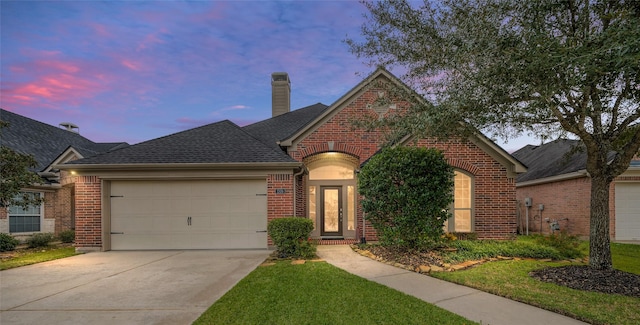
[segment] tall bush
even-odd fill
[[[405,249],[421,249],[430,248],[438,243],[443,233],[443,225],[450,215],[447,210],[453,199],[453,168],[448,164],[440,150],[410,147],[385,148],[371,158],[361,170],[358,179],[359,194],[363,195],[362,205],[367,219],[377,231],[382,244],[396,246]]]
[[[277,250],[277,255],[282,258],[314,258],[316,251],[316,245],[308,239],[313,229],[313,224],[310,219],[304,218],[291,217],[289,218],[281,218],[270,221],[268,225],[268,232]]]
[[[14,250],[16,246],[20,243],[19,240],[8,234],[4,233],[0,233],[0,252],[9,251],[10,251]]]

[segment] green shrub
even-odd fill
[[[44,247],[48,246],[50,242],[54,240],[54,235],[51,233],[38,233],[33,235],[28,239],[26,241],[27,245],[28,243],[29,248],[33,248]]]
[[[315,257],[316,249],[316,245],[308,238],[313,229],[313,224],[310,219],[304,218],[291,217],[289,218],[281,218],[270,221],[268,225],[268,232],[275,246],[278,257],[283,258],[311,258]]]
[[[60,232],[58,236],[61,242],[66,243],[70,243],[74,242],[75,238],[75,232],[72,230],[65,230],[61,232]]]
[[[471,232],[451,232],[453,233],[449,233],[454,236],[459,240],[477,240],[477,233]]]
[[[540,244],[545,245],[556,248],[559,252],[564,258],[574,258],[581,257],[583,254],[579,248],[581,241],[577,236],[571,235],[564,231],[545,236],[538,234],[532,236],[536,242]]]
[[[359,193],[363,196],[362,205],[367,218],[376,230],[382,245],[395,247],[402,250],[429,249],[439,245],[442,241],[444,223],[450,216],[448,209],[453,200],[454,173],[441,152],[435,149],[408,147],[385,148],[371,158],[362,168],[358,178]]]
[[[0,233],[0,252],[9,251],[11,251],[15,249],[15,248],[20,242],[19,240],[8,234],[4,233]]]

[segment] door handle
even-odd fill
[[[190,226],[191,226],[191,219],[192,221],[191,217],[187,217],[187,225]]]
[[[110,232],[110,234],[124,234],[124,232]]]

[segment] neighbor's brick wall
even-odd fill
[[[78,248],[95,248],[102,247],[101,229],[101,182],[98,176],[78,176],[75,184],[76,188],[75,202],[76,210],[76,242],[75,246]]]
[[[33,190],[44,194],[43,210],[44,214],[44,221],[41,225],[41,232],[51,232],[58,234],[64,230],[71,229],[71,192],[69,188],[65,187],[52,191],[44,191]],[[0,219],[7,219],[8,215],[8,209],[3,207],[0,211]],[[7,227],[8,227],[8,221],[6,221]],[[52,225],[51,229],[48,225]],[[5,230],[8,232],[8,228]]]
[[[560,228],[574,235],[585,236],[589,236],[589,226],[591,182],[588,177],[578,178],[549,183],[516,188],[518,202],[522,202],[522,222],[526,225],[525,216],[524,198],[529,197],[532,199],[532,206],[529,210],[529,232],[549,234],[550,230],[549,224],[545,220],[546,218],[558,220],[568,218],[568,220],[559,222]],[[540,212],[538,208],[539,204],[544,204],[544,210]],[[540,227],[542,217],[542,228]]]
[[[481,238],[506,238],[516,232],[516,219],[515,184],[514,179],[507,178],[505,168],[478,147],[471,143],[456,141],[450,141],[446,143],[424,140],[420,140],[417,145],[432,148],[437,148],[444,151],[445,156],[454,167],[463,169],[474,175],[475,183],[475,230]],[[353,127],[353,121],[364,116],[377,117],[376,113],[366,106],[376,101],[378,94],[378,89],[370,89],[344,107],[341,111],[332,117],[319,128],[310,134],[293,148],[289,148],[289,154],[298,161],[302,161],[307,157],[320,153],[333,151],[349,154],[359,159],[361,164],[377,152],[383,142],[384,134],[380,131],[368,131]],[[361,237],[363,212],[358,203],[357,219],[357,238]],[[367,240],[376,240],[375,230],[367,223],[365,230]],[[306,212],[306,200],[301,200],[297,208],[298,212]],[[388,112],[393,113],[394,109]]]

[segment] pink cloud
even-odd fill
[[[141,66],[137,63],[126,59],[121,61],[121,64],[129,69],[136,71],[140,71],[141,70]]]

